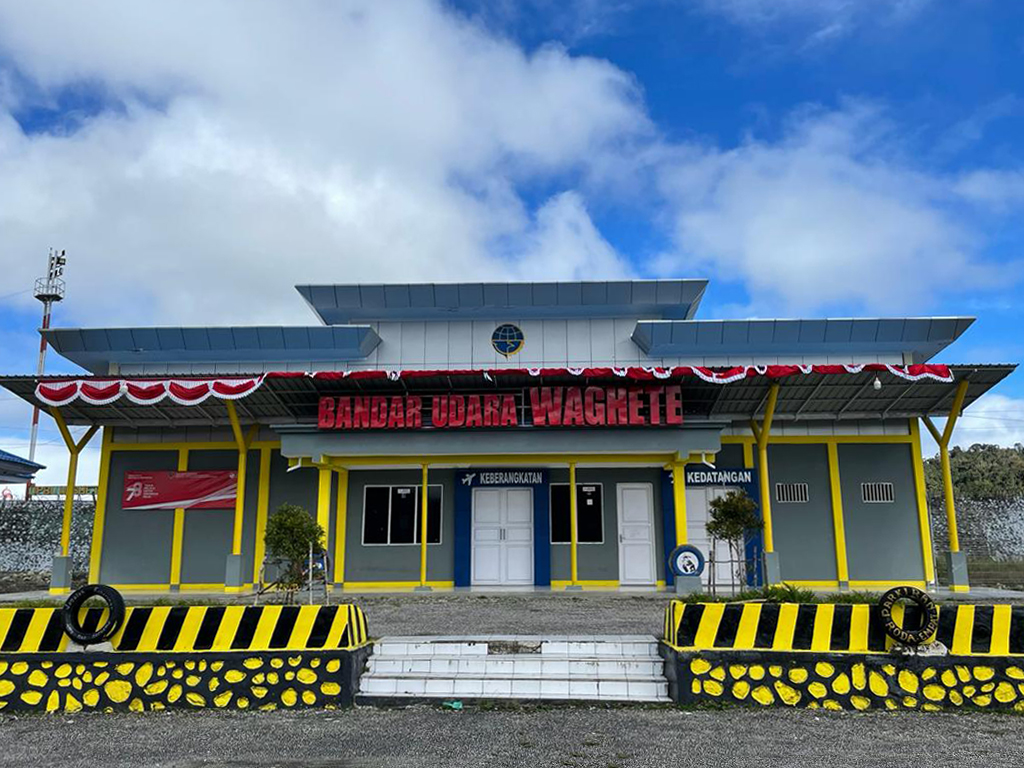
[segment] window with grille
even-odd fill
[[[895,499],[894,488],[894,484],[889,482],[870,482],[861,484],[862,496],[863,503],[893,503]]]
[[[809,499],[808,483],[776,483],[775,488],[776,501],[779,503],[807,503]]]

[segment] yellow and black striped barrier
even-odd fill
[[[674,599],[665,610],[664,643],[677,650],[758,650],[763,651],[877,654],[887,653],[895,643],[886,635],[879,606],[863,604],[684,603]],[[934,640],[943,643],[953,655],[1000,656],[1024,655],[1024,606],[940,605],[939,624]],[[920,627],[919,609],[912,605],[905,608],[897,604],[893,610],[893,618],[899,626]]]
[[[368,644],[367,623],[363,611],[356,605],[336,606],[205,606],[183,607],[127,607],[124,623],[110,641],[114,650],[120,652],[143,652],[349,650]],[[63,632],[59,608],[0,608],[0,653],[65,652],[68,647],[68,638]],[[84,631],[92,631],[106,620],[106,609],[82,609],[81,624]]]

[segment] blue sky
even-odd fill
[[[1024,359],[1020,295],[1024,273],[1024,4],[991,0],[719,0],[473,2],[211,3],[190,6],[109,2],[86,8],[48,1],[0,2],[0,373],[34,369],[38,309],[26,287],[42,272],[49,245],[69,249],[69,297],[54,317],[56,325],[199,324],[310,321],[291,285],[307,280],[534,279],[640,276],[706,276],[713,280],[702,309],[704,317],[971,314],[979,321],[942,359],[948,362],[998,362]],[[1017,373],[962,423],[960,440],[1024,441],[1024,379]],[[22,452],[29,418],[19,402],[0,399],[0,441]],[[46,429],[44,460],[60,463],[56,434]],[[71,372],[73,367],[51,355],[49,370]]]

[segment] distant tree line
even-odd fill
[[[1024,445],[1017,444],[1011,448],[985,444],[976,444],[967,449],[955,447],[950,452],[950,467],[956,496],[975,499],[1003,499],[1024,497]],[[929,498],[936,499],[942,496],[942,478],[940,461],[937,455],[924,461],[926,486]]]

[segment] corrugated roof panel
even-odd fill
[[[459,284],[458,288],[459,306],[468,307],[479,307],[483,306],[483,288],[482,284],[476,283]]]
[[[109,339],[104,329],[84,329],[80,331],[81,343],[84,349],[91,351],[101,351],[109,349]]]
[[[210,350],[210,340],[206,329],[202,328],[182,328],[182,334],[186,349],[195,350]]]
[[[260,327],[256,329],[259,346],[260,349],[282,349],[285,347],[284,336],[281,327]]]
[[[251,350],[259,349],[259,336],[256,328],[248,327],[232,327],[232,332],[236,349]]]
[[[486,283],[484,286],[484,295],[483,302],[485,306],[491,306],[503,308],[509,306],[507,284],[499,283]]]
[[[577,306],[582,304],[582,291],[580,283],[557,283],[557,303],[562,306]]]

